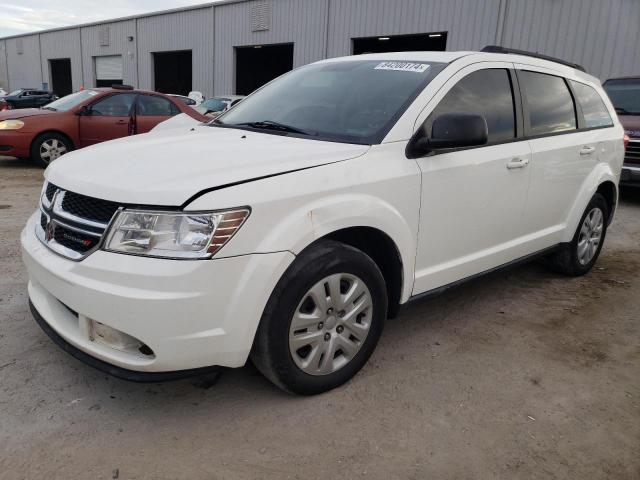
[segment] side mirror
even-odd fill
[[[414,158],[425,155],[431,151],[443,149],[458,148],[483,145],[487,143],[488,139],[488,129],[486,120],[482,115],[470,114],[442,114],[433,120],[431,135],[422,128],[410,143],[408,147],[408,153],[410,158]]]

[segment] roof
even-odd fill
[[[393,61],[417,61],[430,62],[449,63],[457,59],[478,52],[464,51],[407,51],[401,52],[376,53],[338,57],[320,60],[316,63],[321,63],[341,61],[366,60]]]
[[[624,76],[620,77],[615,77],[609,78],[603,83],[605,83],[611,80],[640,80],[640,76]]]
[[[347,56],[321,60],[315,63],[335,62],[359,60],[390,61],[450,63],[464,57],[477,57],[479,61],[491,61],[517,63],[527,65],[532,65],[554,70],[564,75],[571,75],[599,82],[599,80],[591,75],[582,71],[558,62],[547,59],[511,53],[495,53],[472,51],[406,51],[404,52],[376,53],[353,56]]]

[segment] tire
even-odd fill
[[[32,142],[30,152],[31,159],[38,165],[43,168],[45,168],[53,161],[63,154],[73,150],[73,146],[69,139],[65,136],[54,132],[48,132],[40,135]]]
[[[304,395],[318,394],[337,387],[352,378],[365,364],[375,348],[382,332],[387,310],[387,291],[382,273],[372,259],[360,250],[335,241],[322,240],[302,252],[279,281],[266,306],[259,325],[251,355],[251,359],[260,372],[273,383],[288,392]]]
[[[601,194],[596,193],[589,202],[581,218],[573,238],[571,242],[560,250],[547,258],[547,264],[553,271],[569,276],[580,276],[589,272],[597,261],[605,239],[610,212],[606,199]],[[596,237],[598,237],[597,246],[593,241]],[[587,251],[585,252],[583,245],[587,245]]]

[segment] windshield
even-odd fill
[[[616,79],[606,81],[603,87],[610,98],[618,114],[625,115],[640,115],[640,79]]]
[[[309,65],[295,70],[275,80],[245,99],[218,119],[212,124],[239,128],[246,127],[278,133],[323,140],[363,144],[380,143],[393,124],[426,85],[446,65],[421,62],[397,62],[374,60],[350,60]]]
[[[215,97],[202,102],[201,106],[206,108],[207,111],[217,112],[222,111],[226,108],[230,101],[231,100],[227,98]]]
[[[91,90],[85,90],[76,92],[63,97],[48,104],[42,108],[58,111],[67,111],[75,107],[86,100],[98,94],[98,92]]]
[[[20,94],[23,90],[21,89],[17,89],[19,90],[15,90],[9,93],[8,96],[16,96]]]

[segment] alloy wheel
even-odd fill
[[[578,260],[581,265],[587,265],[594,257],[597,251],[601,241],[604,225],[604,216],[601,208],[595,207],[587,214],[583,222],[579,235],[577,246],[577,254]]]

